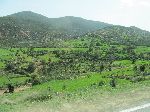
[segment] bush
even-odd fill
[[[32,78],[27,81],[30,83],[32,83],[32,86],[37,85],[41,83],[41,81],[37,74],[32,74],[31,77]]]
[[[110,79],[110,86],[112,87],[116,87],[116,81],[113,77],[111,81]]]
[[[135,82],[133,83],[139,82],[145,80],[145,77],[139,76],[137,77],[133,77],[131,80],[131,82]]]
[[[98,84],[98,86],[102,86],[105,85],[104,81],[100,81]]]
[[[33,94],[25,99],[28,101],[33,102],[41,102],[46,101],[50,99],[52,99],[52,95],[45,92],[37,94]]]

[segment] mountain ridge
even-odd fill
[[[36,43],[42,42],[49,41],[54,38],[71,38],[80,36],[86,34],[86,33],[94,31],[111,25],[106,23],[93,21],[84,19],[83,18],[73,17],[69,17],[53,18],[49,18],[44,16],[40,14],[35,13],[30,11],[22,11],[24,12],[20,12],[3,17],[0,17],[0,38],[3,43],[7,44],[9,43],[14,44],[16,44],[12,42],[22,43],[26,42],[27,45],[29,41],[30,42],[32,43],[33,41]],[[3,40],[1,39],[2,37],[3,39]]]
[[[80,17],[68,16],[57,18],[49,18],[44,16],[40,14],[35,13],[31,11],[22,11],[24,12],[20,12],[9,15],[4,17],[0,17],[0,40],[1,46],[26,46],[33,45],[39,46],[48,45],[50,41],[54,40],[55,39],[60,39],[58,40],[64,39],[75,38],[83,36],[89,33],[92,34],[88,36],[93,36],[103,37],[104,40],[108,42],[120,44],[124,44],[130,41],[139,45],[148,45],[150,42],[150,32],[146,31],[134,26],[127,27],[119,25],[114,25],[102,22],[89,20],[84,19]]]

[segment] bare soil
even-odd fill
[[[15,88],[14,92],[18,92],[23,91],[31,87],[27,86],[22,86],[20,87]],[[4,90],[0,90],[0,95],[6,94],[4,92],[8,89],[2,89]]]

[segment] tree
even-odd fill
[[[36,68],[35,69],[35,64],[32,62],[30,62],[26,70],[26,72],[31,73],[33,73]]]
[[[141,65],[140,67],[140,71],[143,72],[144,72],[146,67],[144,66],[146,65]]]
[[[104,69],[104,65],[102,64],[100,64],[100,74]]]

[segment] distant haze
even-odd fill
[[[150,31],[150,26],[149,22],[150,18],[150,12],[149,14],[150,8],[150,0],[0,0],[0,16],[4,16],[18,12],[25,11],[32,11],[46,16],[50,18],[53,18],[67,16],[74,16],[92,20],[100,21],[113,24],[127,26],[134,26]]]

